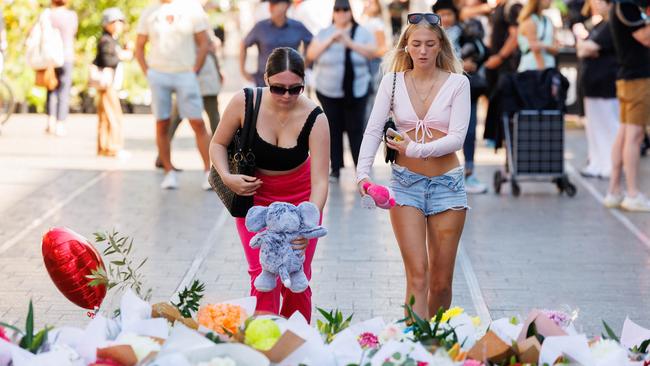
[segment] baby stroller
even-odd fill
[[[499,194],[504,183],[510,182],[512,195],[517,197],[521,194],[520,181],[549,181],[556,185],[560,193],[565,193],[570,197],[576,196],[577,188],[570,181],[564,169],[564,103],[569,82],[555,68],[541,71],[530,71],[502,76],[497,87],[498,109],[502,122],[502,135],[506,148],[506,163],[504,171],[499,170],[494,173],[493,183],[495,192]]]

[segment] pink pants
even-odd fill
[[[257,311],[278,314],[288,318],[297,310],[309,321],[311,317],[311,290],[310,286],[303,293],[294,293],[284,287],[278,278],[277,287],[271,292],[258,292],[254,286],[254,281],[262,270],[259,260],[259,248],[255,249],[250,248],[249,242],[255,234],[246,229],[244,218],[236,218],[236,225],[241,240],[248,264],[248,271],[251,278],[251,295],[257,298]],[[285,175],[271,176],[258,173],[255,175],[263,181],[263,185],[256,193],[254,200],[256,205],[267,206],[276,201],[287,202],[296,205],[309,200],[311,192],[310,160],[306,161],[297,171]],[[311,239],[305,252],[304,271],[308,279],[311,280],[311,264],[316,247],[317,239]],[[283,299],[282,306],[280,306],[280,299],[281,295]]]

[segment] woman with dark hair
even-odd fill
[[[55,29],[58,29],[62,39],[64,50],[64,62],[63,66],[55,69],[58,80],[58,85],[56,89],[47,92],[47,110],[48,120],[46,130],[47,133],[53,133],[59,136],[64,136],[66,132],[64,125],[66,119],[69,113],[70,93],[72,82],[72,73],[75,54],[74,53],[74,42],[78,28],[78,19],[77,15],[74,11],[67,9],[68,0],[52,0],[50,14],[52,24]]]
[[[366,104],[371,76],[368,61],[376,56],[376,49],[373,35],[354,20],[348,0],[335,0],[332,25],[319,32],[310,45],[307,52],[307,60],[315,63],[315,84],[318,98],[330,123],[331,149],[331,178],[338,181],[343,162],[343,131],[347,132],[354,163],[356,167],[364,128]]]
[[[304,94],[304,61],[297,51],[289,47],[275,49],[268,58],[264,78],[268,87],[259,90],[262,94],[252,150],[255,156],[256,170],[255,176],[235,175],[228,170],[227,149],[238,128],[243,127],[245,104],[245,92],[237,93],[227,106],[210,144],[210,160],[225,184],[238,195],[254,196],[254,204],[266,206],[277,200],[297,205],[306,201],[314,203],[322,213],[328,194],[329,134],[328,121],[320,108]],[[236,218],[236,224],[248,263],[251,280],[251,295],[257,297],[257,312],[279,314],[288,317],[297,310],[309,321],[311,317],[311,291],[309,287],[303,293],[293,293],[279,283],[272,292],[258,292],[254,286],[254,281],[261,272],[258,249],[251,249],[249,243],[254,234],[246,229],[244,218]],[[293,242],[295,250],[304,250],[304,272],[311,279],[311,263],[315,250],[317,240],[300,239]],[[284,303],[279,306],[281,295]]]
[[[452,283],[456,255],[468,208],[463,169],[455,152],[462,149],[469,124],[470,110],[470,85],[467,77],[463,75],[462,66],[446,33],[440,25],[440,17],[432,13],[413,13],[408,15],[408,24],[387,62],[390,72],[382,79],[364,137],[357,169],[357,181],[360,194],[365,196],[364,182],[370,182],[370,172],[378,148],[383,138],[383,128],[388,117],[392,113],[398,132],[389,134],[387,145],[397,152],[392,169],[391,188],[397,205],[390,210],[391,223],[404,263],[406,278],[406,303],[413,295],[415,299],[414,311],[424,319],[431,319],[440,307],[448,308],[452,300]]]

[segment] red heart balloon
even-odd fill
[[[83,308],[92,309],[100,306],[106,294],[106,286],[102,285],[92,287],[88,286],[90,279],[86,278],[94,270],[100,267],[105,268],[101,257],[97,251],[86,238],[67,228],[62,227],[50,229],[42,238],[42,252],[45,265],[52,280],[61,293],[73,303]]]

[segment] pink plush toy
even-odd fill
[[[363,186],[364,189],[367,193],[373,199],[376,206],[383,209],[389,209],[395,206],[395,199],[390,195],[390,191],[385,186],[373,184],[369,182],[365,182]]]

